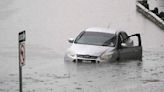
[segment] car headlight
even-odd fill
[[[101,61],[102,60],[110,60],[112,58],[112,54],[114,53],[110,52],[106,52],[104,53],[100,56]]]
[[[75,52],[71,51],[68,51],[67,55],[73,58],[77,57],[76,56]]]

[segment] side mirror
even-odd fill
[[[68,41],[69,43],[73,43],[74,42],[74,38],[69,38]]]
[[[124,47],[128,46],[124,43],[121,43],[122,48],[123,47]]]

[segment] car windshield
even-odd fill
[[[107,46],[114,47],[115,45],[115,38],[116,38],[114,34],[107,33],[95,32],[83,32],[76,38],[75,43],[81,44],[96,45],[103,46]]]

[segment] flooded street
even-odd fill
[[[0,92],[19,92],[19,83],[18,60],[18,32],[25,30],[27,34],[26,49],[26,64],[23,68],[23,91],[26,92],[164,92],[164,62],[164,30],[162,30],[156,25],[141,14],[136,11],[136,0],[89,0],[76,0],[74,1],[64,0],[6,0],[4,1],[0,0],[0,48]],[[71,44],[67,41],[70,37],[74,37],[80,32],[89,27],[110,27],[118,30],[122,30],[126,31],[129,35],[135,33],[139,33],[141,34],[143,50],[143,61],[126,61],[111,63],[105,63],[96,64],[84,63],[78,64],[74,63],[64,62],[64,54],[66,50]],[[164,6],[164,1],[160,0],[147,0],[151,8],[155,7],[159,7],[160,11],[164,11],[163,4]]]

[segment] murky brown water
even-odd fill
[[[18,31],[26,30],[27,34],[26,49],[27,54],[26,57],[26,64],[23,68],[24,91],[27,92],[96,92],[156,92],[163,92],[164,80],[164,62],[164,31],[159,28],[153,23],[137,12],[135,6],[136,0],[90,0],[76,0],[74,1],[66,0],[12,0],[14,1],[8,0],[4,1],[0,0],[0,43],[0,88],[0,92],[17,92],[19,87],[18,76],[18,52],[17,47],[18,41]],[[143,60],[141,64],[137,61],[125,61],[107,64],[86,64],[64,63],[63,59],[63,55],[66,49],[70,45],[66,40],[71,37],[75,37],[79,32],[88,27],[94,27],[92,26],[109,27],[114,28],[120,30],[126,30],[129,34],[136,33],[141,33],[142,38],[143,50]],[[163,8],[163,1],[161,0],[153,1],[155,0],[149,0],[150,6],[152,7],[159,6],[161,12]]]

